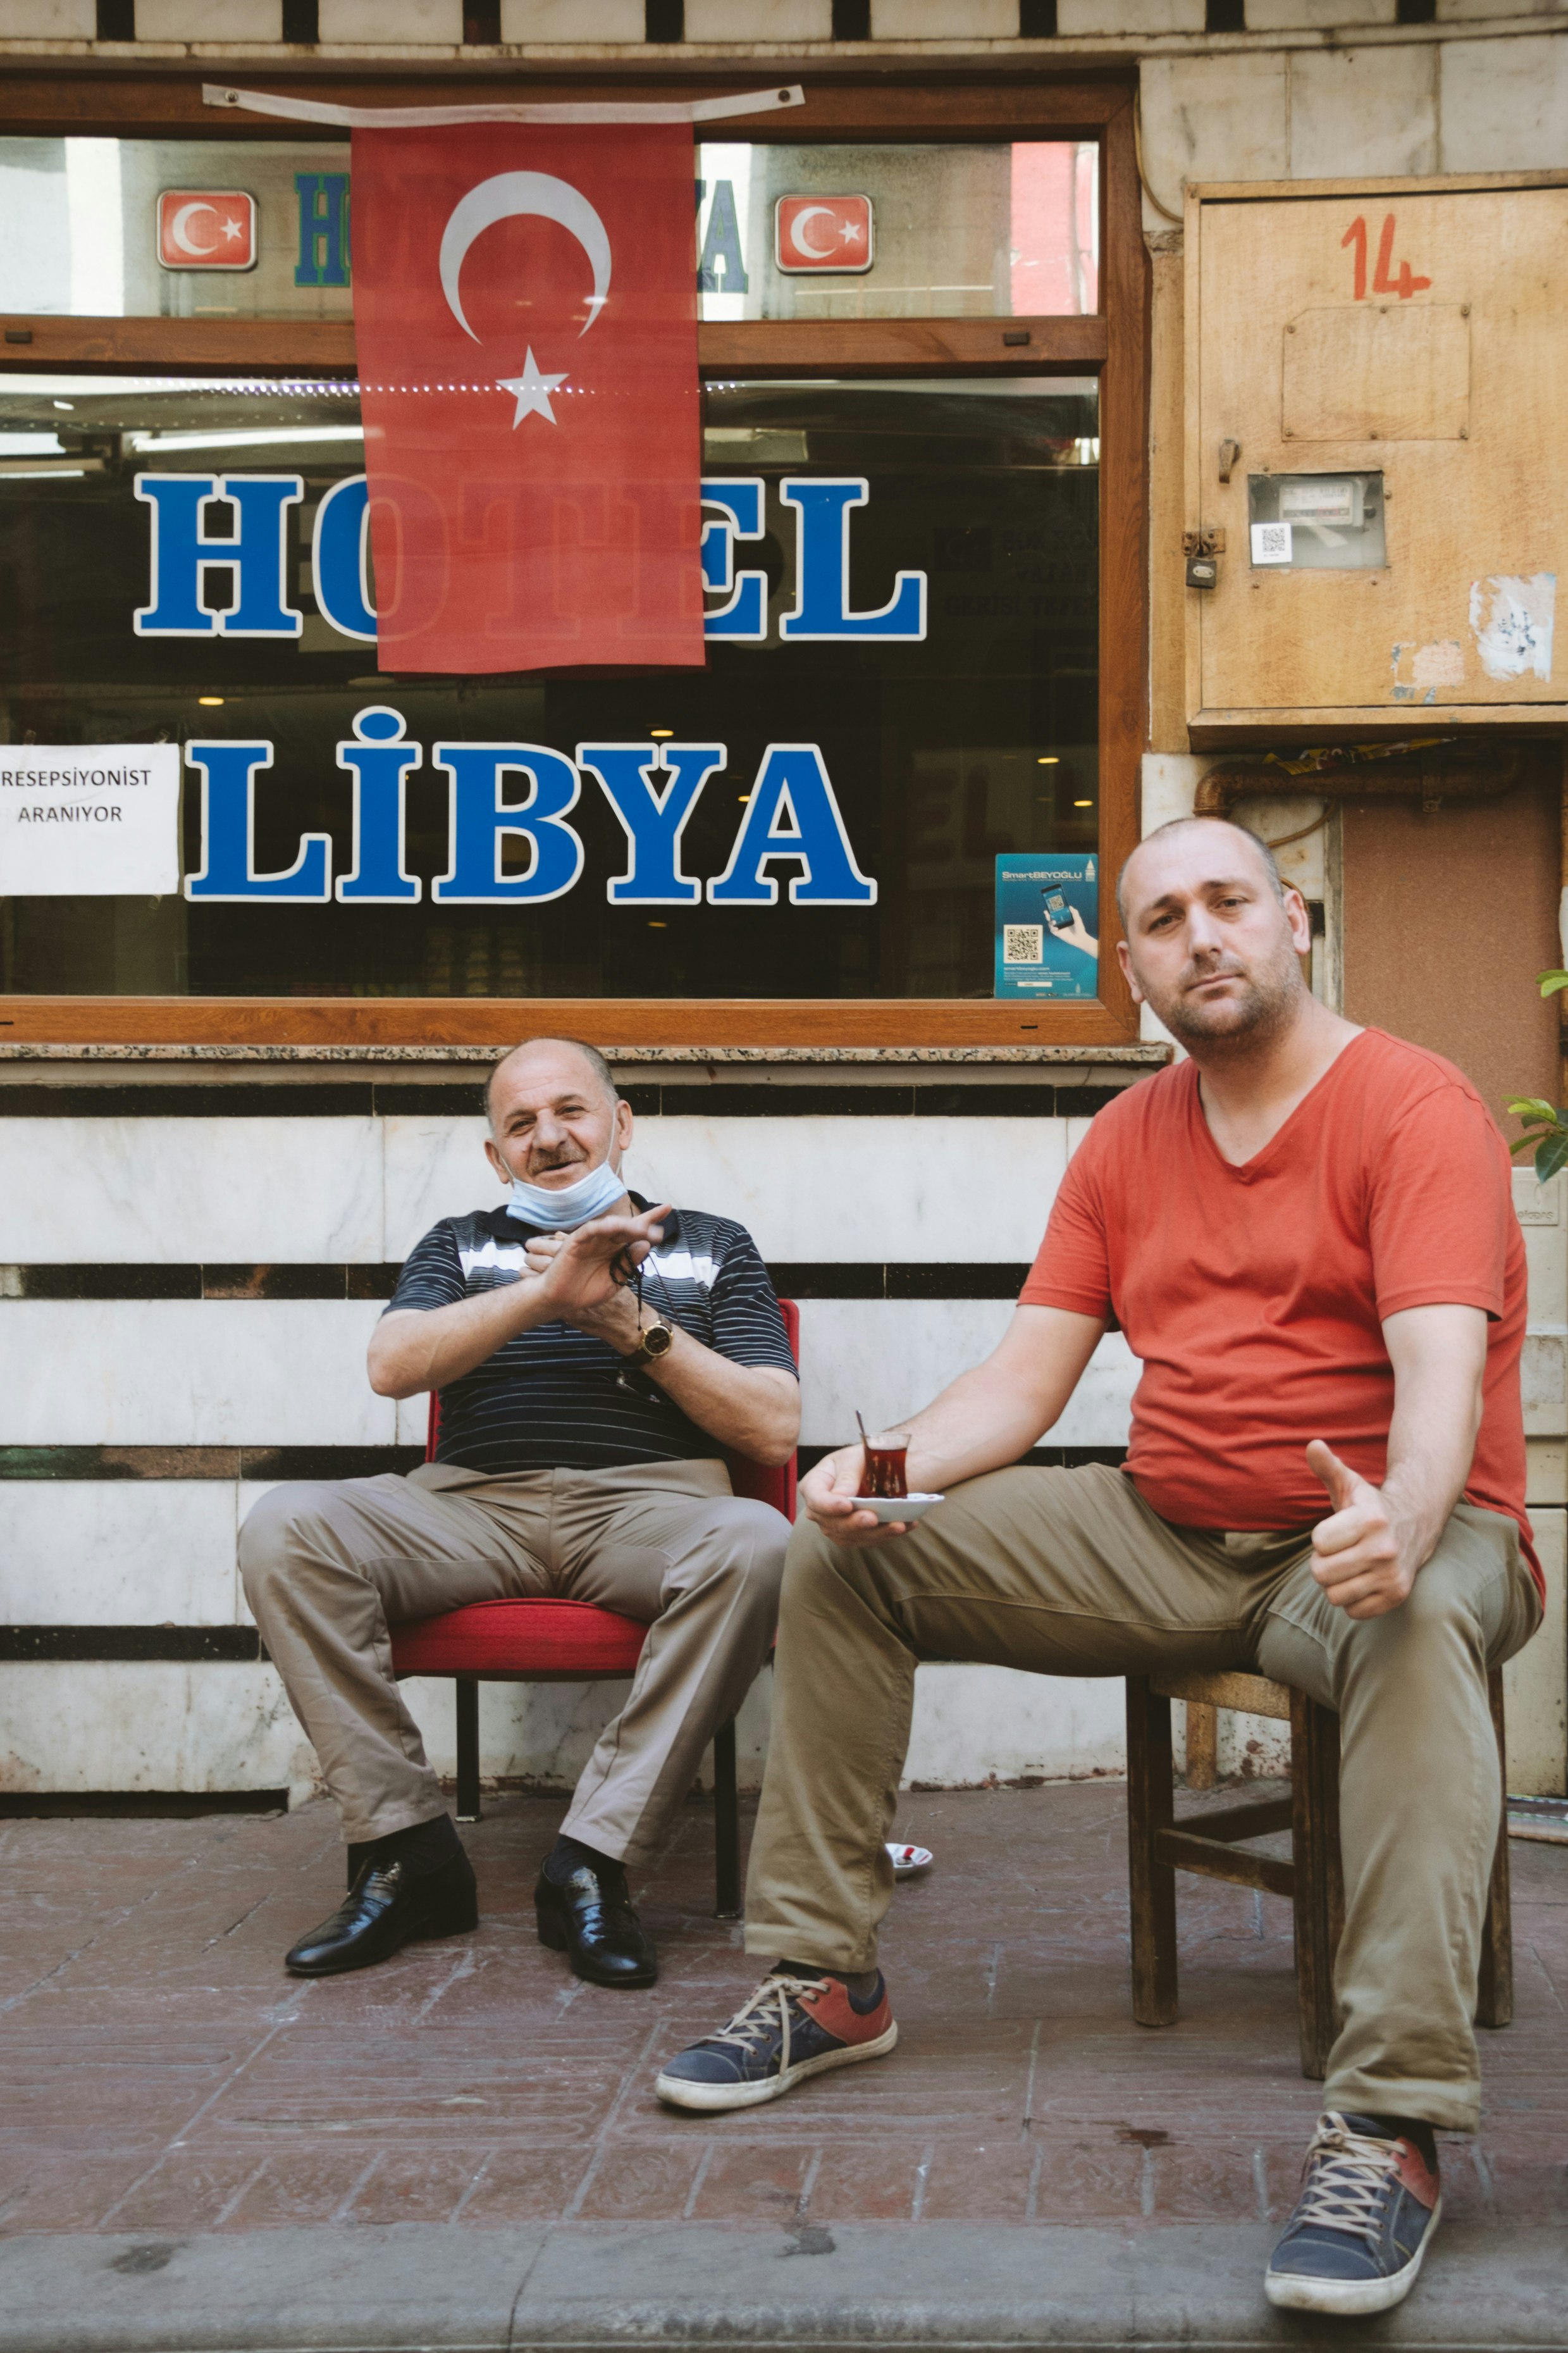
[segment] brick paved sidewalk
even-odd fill
[[[1289,1913],[1282,1902],[1214,1883],[1182,1881],[1183,2019],[1163,2033],[1138,2030],[1129,2011],[1122,1788],[1082,1784],[907,1799],[900,1830],[937,1850],[933,1874],[897,1891],[884,1955],[904,2039],[892,2060],[808,2085],[781,2105],[721,2121],[670,2114],[650,2092],[656,2061],[721,2021],[759,1972],[712,1913],[711,1815],[695,1803],[637,1899],[660,1947],[664,1975],[652,1990],[614,1994],[581,1986],[534,1939],[530,1889],[561,1804],[503,1797],[467,1836],[480,1877],[481,1928],[342,1979],[299,1983],[282,1975],[281,1951],[338,1900],[342,1853],[324,1804],[277,1820],[7,1821],[0,1831],[1,2230],[5,2232],[236,2233],[295,2226],[453,2225],[479,2232],[543,2222],[770,2227],[805,2253],[834,2224],[1264,2224],[1288,2210],[1317,2094],[1298,2073]],[[1518,2021],[1485,2037],[1487,2129],[1444,2150],[1448,2217],[1540,2226],[1568,2221],[1568,1850],[1514,1842]]]

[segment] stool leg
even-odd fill
[[[1502,1672],[1496,1668],[1489,1674],[1489,1694],[1501,1769],[1501,1794],[1499,1831],[1490,1876],[1480,1956],[1476,2022],[1486,2029],[1508,2027],[1513,2017],[1513,1987],[1510,1866],[1506,1801],[1507,1757]]]
[[[1339,2023],[1332,1982],[1334,1955],[1344,1915],[1339,1824],[1339,1725],[1337,1715],[1300,1693],[1291,1693],[1293,1903],[1302,2074],[1311,2080],[1322,2081]]]
[[[1139,2024],[1158,2028],[1174,2022],[1177,2013],[1175,1870],[1155,1859],[1156,1832],[1171,1826],[1173,1819],[1173,1773],[1169,1699],[1152,1693],[1146,1677],[1129,1676],[1126,1684],[1128,1787],[1128,1821],[1133,2015]]]
[[[1188,1788],[1196,1791],[1206,1791],[1215,1788],[1217,1778],[1217,1709],[1211,1704],[1190,1700],[1185,1704],[1186,1725],[1186,1781]]]
[[[478,1678],[458,1675],[455,1680],[457,1761],[457,1810],[458,1821],[476,1822],[481,1819],[479,1779],[479,1692]]]
[[[716,1914],[719,1918],[734,1918],[740,1915],[741,1901],[738,1796],[735,1724],[732,1717],[716,1730],[713,1742],[714,1760]]]

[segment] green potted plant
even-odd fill
[[[1546,1184],[1568,1163],[1568,1109],[1561,1109],[1542,1099],[1522,1098],[1510,1101],[1506,1109],[1525,1123],[1525,1132],[1510,1147],[1515,1154],[1533,1148],[1535,1175],[1539,1183]],[[1542,997],[1548,997],[1568,987],[1568,970],[1548,970],[1538,976]]]

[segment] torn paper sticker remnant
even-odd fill
[[[1464,677],[1464,651],[1458,641],[1436,641],[1415,649],[1412,664],[1412,681],[1417,689],[1462,685]]]
[[[1546,681],[1552,675],[1555,590],[1555,574],[1541,573],[1531,575],[1490,575],[1472,582],[1468,617],[1481,664],[1489,678],[1500,681],[1531,674]]]

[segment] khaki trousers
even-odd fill
[[[1353,1621],[1328,1601],[1311,1576],[1307,1534],[1226,1535],[1174,1527],[1159,1519],[1120,1471],[1100,1467],[1005,1470],[965,1483],[905,1536],[871,1551],[837,1547],[804,1523],[792,1537],[782,1605],[770,1754],[748,1875],[747,1950],[855,1972],[870,1968],[893,1881],[886,1852],[910,1731],[915,1666],[921,1660],[976,1661],[1057,1675],[1121,1675],[1153,1670],[1254,1668],[1339,1711],[1346,1919],[1334,1980],[1344,2022],[1330,2060],[1325,2105],[1473,2130],[1479,2116],[1479,2063],[1472,2028],[1485,1894],[1500,1822],[1500,1784],[1485,1672],[1521,1648],[1540,1621],[1541,1607],[1511,1519],[1461,1504],[1404,1606],[1380,1618]]]
[[[279,1486],[257,1504],[240,1531],[240,1564],[248,1604],[341,1812],[344,1840],[357,1844],[434,1818],[443,1810],[442,1794],[392,1672],[390,1627],[479,1600],[553,1598],[592,1602],[651,1624],[626,1703],[601,1736],[581,1778],[563,1830],[612,1858],[646,1861],[689,1789],[712,1732],[734,1714],[765,1660],[773,1631],[789,1523],[768,1504],[733,1496],[722,1461],[689,1461],[493,1477],[447,1465],[424,1465],[406,1476]]]

